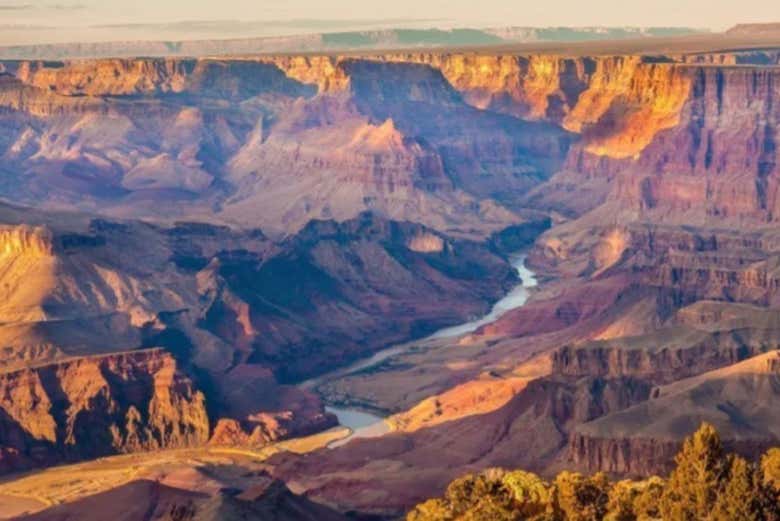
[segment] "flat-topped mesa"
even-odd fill
[[[769,23],[743,23],[735,25],[726,31],[726,34],[733,35],[749,35],[754,37],[760,35],[780,35],[780,23],[776,22]]]
[[[192,382],[180,373],[172,356],[161,350],[149,350],[70,359],[50,364],[35,366],[0,374],[0,472],[15,470],[67,460],[74,460],[124,452],[200,445],[208,441],[209,427],[203,394],[193,388]]]
[[[67,96],[82,95],[99,96],[139,94],[158,91],[163,92],[179,92],[184,89],[186,78],[193,71],[195,62],[190,60],[170,59],[102,59],[64,62],[23,62],[18,65],[16,76],[25,83],[48,91]]]
[[[685,437],[693,433],[703,421],[713,424],[721,435],[727,448],[738,452],[747,457],[756,458],[769,447],[776,446],[780,430],[776,418],[766,412],[775,408],[779,400],[780,360],[776,350],[725,368],[675,382],[653,390],[651,399],[618,412],[612,413],[577,427],[570,437],[568,452],[569,461],[588,472],[603,471],[626,475],[646,475],[666,472],[673,467],[674,456],[679,450]]]
[[[79,114],[97,112],[104,113],[108,110],[103,100],[95,98],[58,96],[51,92],[25,83],[11,74],[0,72],[0,114],[20,112],[39,117],[56,116],[72,114]]]
[[[671,327],[647,335],[603,341],[593,341],[578,345],[565,346],[551,354],[554,374],[570,377],[602,377],[606,378],[633,377],[658,385],[693,376],[737,363],[750,356],[761,354],[774,346],[773,338],[778,332],[777,328],[768,330],[747,328],[708,332],[685,327]]]

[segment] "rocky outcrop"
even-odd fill
[[[118,354],[80,358],[0,374],[0,393],[4,398],[0,403],[0,445],[2,449],[0,467],[3,471],[16,470],[63,461],[97,457],[122,452],[195,446],[207,442],[209,429],[203,394],[195,389],[189,379],[180,373],[172,356],[159,349]]]
[[[282,56],[253,60],[183,59],[126,59],[13,63],[14,76],[4,72],[0,88],[0,110],[8,114],[0,140],[0,151],[15,171],[37,173],[20,178],[13,197],[35,203],[63,197],[79,207],[148,218],[159,213],[158,199],[166,201],[165,212],[174,217],[186,217],[217,204],[226,220],[258,224],[280,236],[296,231],[312,218],[348,219],[367,209],[398,219],[409,219],[466,235],[487,235],[523,220],[493,200],[507,204],[549,175],[561,162],[568,146],[569,136],[549,125],[534,125],[469,106],[437,70],[425,64],[329,56],[294,57]]]
[[[771,221],[777,213],[776,188],[777,146],[777,123],[778,69],[743,67],[724,68],[702,67],[684,70],[692,80],[691,94],[680,117],[680,124],[660,135],[645,149],[638,160],[619,180],[615,194],[622,204],[630,205],[657,219],[670,220],[685,219],[690,223],[718,220],[737,221],[746,219],[761,222]]]
[[[649,334],[563,347],[552,354],[553,373],[573,377],[599,376],[604,377],[633,377],[657,384],[667,383],[735,364],[745,359],[775,348],[776,329],[764,330],[754,324],[755,330],[748,326],[743,329],[723,329],[713,332],[684,328],[661,329]]]
[[[53,240],[51,231],[44,227],[34,227],[23,225],[19,226],[10,226],[0,227],[0,256],[30,256],[34,257],[51,256],[53,253]]]
[[[25,84],[67,97],[78,96],[105,97],[143,95],[192,93],[200,96],[245,99],[265,92],[282,91],[291,96],[302,96],[313,92],[288,78],[275,66],[252,61],[234,61],[178,59],[114,59],[106,60],[63,62],[22,62],[14,74]]]
[[[322,402],[317,395],[297,387],[278,384],[272,371],[262,366],[239,365],[217,380],[213,408],[219,411],[220,418],[213,431],[209,444],[216,446],[249,446],[260,447],[276,441],[323,431],[338,425],[337,417],[324,411]]]

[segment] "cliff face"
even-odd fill
[[[12,257],[19,256],[42,257],[53,255],[53,241],[51,232],[46,227],[37,227],[22,225],[20,226],[8,226],[0,227],[0,256]]]
[[[648,396],[650,389],[647,384],[630,378],[605,379],[597,378],[568,379],[554,378],[540,378],[529,383],[500,408],[481,414],[463,416],[438,424],[433,422],[418,431],[413,423],[405,425],[412,432],[399,432],[374,440],[356,440],[343,447],[320,451],[305,458],[299,458],[292,455],[278,455],[271,460],[275,472],[283,479],[294,479],[313,499],[324,498],[346,510],[357,509],[362,511],[386,514],[404,510],[409,504],[430,496],[431,491],[444,489],[451,479],[476,468],[505,467],[543,471],[567,444],[566,434],[572,426],[637,403]],[[393,463],[377,469],[376,461],[388,461]],[[442,457],[442,446],[447,448],[446,457]],[[377,474],[383,478],[377,483]]]
[[[108,60],[66,62],[21,62],[14,75],[26,84],[48,92],[68,97],[73,96],[103,97],[192,93],[204,96],[228,98],[244,98],[270,91],[288,90],[289,95],[309,95],[313,91],[289,80],[278,68],[261,63],[240,61],[161,59],[114,59]]]
[[[424,64],[365,59],[317,56],[264,58],[256,60],[126,59],[66,62],[24,62],[8,64],[0,92],[0,103],[7,122],[0,138],[0,152],[15,172],[36,174],[19,176],[15,198],[38,204],[63,197],[73,205],[112,213],[146,217],[159,214],[158,199],[165,198],[165,213],[174,217],[198,212],[217,203],[224,218],[234,222],[259,223],[277,235],[296,231],[312,218],[348,219],[367,209],[398,219],[407,219],[462,233],[486,235],[523,220],[496,200],[506,205],[541,181],[560,165],[569,143],[568,134],[548,124],[533,124],[469,106],[438,70]]]
[[[506,113],[526,119],[552,121],[573,132],[583,135],[584,150],[591,154],[619,159],[635,157],[649,144],[658,132],[678,125],[681,108],[689,96],[691,81],[687,75],[669,64],[650,63],[639,57],[562,58],[554,56],[413,55],[402,58],[429,64],[441,70],[451,84],[474,106]]]
[[[627,348],[618,342],[613,346],[588,345],[582,348],[565,347],[553,354],[554,371],[559,374],[576,377],[597,375],[607,377],[630,376],[644,379],[656,383],[664,383],[735,363],[752,353],[761,353],[761,346],[748,346],[738,340],[732,344],[735,339],[728,332],[721,335],[699,335],[687,333],[696,337],[698,341],[691,339],[691,345],[683,349],[662,349],[657,352],[641,348],[635,349]],[[653,337],[632,340],[638,345],[645,341],[648,345],[653,343]],[[720,346],[719,343],[732,345]]]
[[[778,363],[777,352],[771,352],[728,367],[676,382],[654,389],[650,400],[578,427],[571,437],[568,449],[569,460],[584,469],[638,475],[667,472],[673,465],[674,455],[679,451],[683,438],[703,420],[716,426],[727,447],[751,458],[756,458],[776,442],[778,431],[776,421],[764,413],[777,401]],[[734,422],[729,415],[738,411],[740,421]]]
[[[0,469],[7,471],[65,460],[92,458],[119,452],[193,446],[207,442],[209,427],[203,395],[194,389],[191,382],[178,371],[174,359],[159,349],[129,353],[76,359],[0,374],[0,393],[4,398],[0,404],[0,444],[2,452]]]
[[[685,218],[691,221],[752,219],[761,222],[772,221],[777,213],[777,155],[778,117],[777,100],[780,93],[778,69],[724,68],[704,68],[687,70],[693,80],[691,92],[678,126],[660,135],[643,153],[636,164],[619,181],[616,196],[620,201],[641,208],[645,213],[668,219]]]
[[[1,82],[0,105],[14,112],[14,127],[7,127],[8,155],[23,170],[43,171],[69,186],[74,168],[94,174],[89,183],[101,208],[109,195],[178,189],[226,202],[224,213],[232,219],[265,220],[280,232],[301,227],[309,218],[348,218],[368,208],[442,227],[505,226],[518,217],[487,207],[495,201],[515,211],[524,200],[541,209],[593,208],[606,197],[655,218],[771,221],[776,213],[777,72],[770,52],[699,54],[696,62],[689,55],[564,57],[551,55],[408,53],[371,56],[284,56],[242,60],[127,59],[68,62],[25,62],[9,64]],[[582,201],[567,201],[564,179],[571,185],[602,179]],[[545,195],[528,193],[560,169],[562,183]],[[52,128],[48,133],[24,120],[25,113],[45,117]],[[53,187],[30,186],[28,197],[39,199]],[[291,195],[291,184],[308,193],[305,200]],[[179,213],[194,205],[190,200],[170,209]],[[136,204],[122,210],[143,213],[144,206]],[[99,134],[88,133],[85,128],[106,128]],[[128,147],[141,151],[141,156],[127,154]],[[403,200],[416,200],[414,207],[404,206]],[[262,216],[255,210],[259,205],[268,209]],[[348,182],[355,190],[339,190]],[[241,105],[240,114],[228,109]]]
[[[451,86],[461,94],[466,102],[475,107],[507,114],[529,120],[545,120],[559,124],[567,130],[583,135],[584,150],[590,154],[618,159],[637,157],[660,131],[679,125],[683,105],[689,99],[693,78],[687,71],[670,63],[657,63],[638,56],[568,58],[542,55],[519,56],[503,55],[410,53],[382,55],[368,58],[382,62],[425,65],[439,71]],[[295,79],[320,86],[320,92],[347,89],[352,59],[335,58],[304,58],[270,60]]]

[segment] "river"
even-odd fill
[[[421,341],[458,337],[474,331],[482,326],[493,322],[510,310],[523,306],[527,301],[530,294],[529,289],[537,285],[535,274],[525,266],[526,255],[522,254],[512,257],[511,262],[522,282],[496,303],[488,314],[476,320],[439,330]],[[377,437],[387,433],[390,429],[384,418],[356,409],[343,407],[327,406],[327,411],[336,415],[341,425],[347,427],[352,431],[349,436],[331,443],[329,447],[337,447],[357,438],[368,438]],[[345,376],[376,365],[392,357],[412,349],[413,343],[405,343],[381,351],[367,358],[358,361],[346,367],[302,383],[301,387],[313,389],[325,381]]]

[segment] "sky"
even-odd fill
[[[685,26],[701,28],[723,29],[736,23],[780,21],[780,0],[770,0],[586,0],[244,0],[0,0],[0,43],[30,43],[41,41],[93,41],[101,39],[119,39],[128,35],[140,35],[141,39],[169,38],[172,34],[187,39],[199,37],[243,37],[388,27],[519,26]]]

